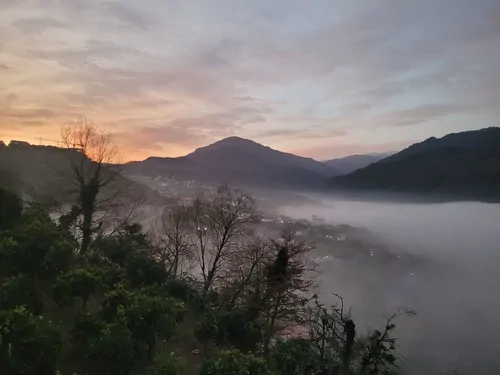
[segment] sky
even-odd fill
[[[379,0],[375,1],[319,0],[0,0],[0,140],[25,140],[31,143],[50,143],[60,138],[61,126],[85,118],[94,123],[104,132],[111,132],[127,160],[136,160],[151,156],[179,156],[225,137],[234,135],[251,139],[277,149],[322,160],[351,154],[395,151],[432,136],[442,136],[448,133],[500,125],[500,0]]]

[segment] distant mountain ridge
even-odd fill
[[[490,199],[500,199],[500,128],[492,127],[474,131],[469,131],[450,134],[438,139],[434,137],[413,145],[396,154],[344,176],[333,177],[329,183],[329,187],[345,190],[356,190],[448,195],[465,198]]]
[[[332,167],[336,170],[339,175],[343,175],[348,174],[354,171],[365,167],[369,165],[385,158],[392,154],[386,153],[380,153],[378,154],[360,154],[343,157],[324,161],[324,163]]]
[[[247,139],[236,137],[230,137],[197,149],[193,152],[185,156],[176,158],[167,158],[151,157],[141,162],[135,162],[127,164],[127,170],[131,173],[147,175],[171,175],[183,179],[194,179],[209,182],[219,183],[223,182],[253,186],[280,187],[312,187],[317,188],[325,183],[327,179],[338,174],[335,168],[313,159],[279,151]]]

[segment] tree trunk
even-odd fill
[[[84,253],[87,251],[90,246],[92,238],[93,230],[92,225],[95,208],[96,199],[99,190],[95,183],[91,183],[82,187],[81,188],[81,203],[83,219],[81,227],[82,237],[81,252]]]
[[[270,343],[273,333],[279,307],[279,298],[275,303],[275,305],[272,312],[265,337],[264,348],[264,356],[267,358],[269,355],[269,349]]]
[[[178,269],[179,257],[179,251],[177,248],[176,251],[174,258],[174,263],[173,267],[172,276],[174,279],[177,278]]]
[[[82,240],[80,252],[85,254],[90,246],[92,233],[91,224],[91,216],[84,216],[82,227],[81,232],[82,230]]]

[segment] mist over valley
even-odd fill
[[[401,255],[411,254],[416,260],[409,266],[391,262],[365,262],[347,261],[334,256],[319,262],[323,296],[326,300],[335,300],[331,292],[339,293],[353,309],[353,314],[368,325],[374,325],[379,322],[383,314],[402,307],[414,309],[418,314],[400,323],[400,343],[409,373],[415,374],[447,372],[451,367],[466,373],[473,372],[493,374],[498,367],[497,350],[498,336],[500,332],[500,301],[494,296],[500,285],[499,269],[500,259],[500,244],[498,240],[498,224],[500,220],[500,205],[472,202],[434,203],[392,203],[385,201],[351,201],[316,195],[313,197],[324,206],[283,206],[280,211],[285,215],[296,218],[310,218],[316,214],[332,224],[349,224],[356,228],[364,228],[397,245],[393,247]],[[481,348],[470,355],[473,347]],[[336,245],[331,245],[333,254]],[[380,255],[374,253],[372,259]]]

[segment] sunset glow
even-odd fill
[[[3,0],[0,15],[0,140],[18,139],[37,144],[42,136],[50,144],[59,139],[61,125],[85,117],[114,134],[127,160],[158,156],[179,156],[219,139],[233,135],[245,137],[281,150],[321,159],[351,154],[397,150],[419,140],[452,132],[497,125],[500,112],[500,4],[496,0],[388,1],[367,2],[332,1],[203,1],[29,0],[25,1]]]

